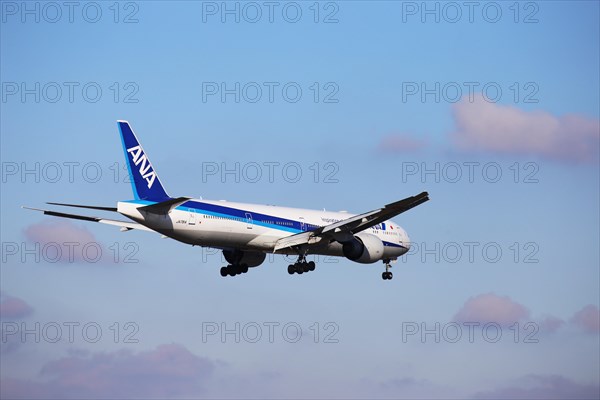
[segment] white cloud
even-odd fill
[[[455,144],[459,149],[467,151],[479,151],[502,154],[532,156],[537,156],[548,159],[570,162],[597,163],[599,158],[600,136],[600,120],[572,114],[557,117],[545,111],[524,111],[514,107],[489,102],[479,95],[472,101],[465,97],[452,107],[457,130],[452,134]]]

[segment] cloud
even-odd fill
[[[551,315],[547,315],[535,320],[531,320],[529,310],[523,305],[512,300],[507,296],[499,296],[493,293],[482,294],[469,298],[453,318],[453,321],[461,323],[472,322],[477,322],[481,324],[494,322],[504,327],[508,327],[517,322],[536,322],[542,333],[554,333],[566,326],[566,321],[560,318]],[[588,333],[596,334],[600,334],[600,310],[596,305],[589,304],[584,307],[573,315],[568,321],[570,326],[574,326]]]
[[[510,326],[515,322],[523,320],[529,317],[529,311],[522,305],[515,302],[506,296],[499,296],[492,293],[488,293],[469,298],[454,317],[454,321],[459,322],[478,322],[482,324],[490,322],[496,323],[502,326]]]
[[[27,317],[33,313],[34,309],[22,299],[8,295],[4,292],[0,292],[0,318],[3,322],[0,331],[0,335],[1,339],[0,344],[0,354],[5,355],[18,349],[22,343],[19,336],[14,334],[14,331],[18,329],[14,326],[18,323],[14,320],[19,320]],[[9,329],[9,323],[11,326]]]
[[[392,398],[396,399],[401,398],[415,399],[416,398],[442,398],[453,397],[451,388],[439,385],[427,379],[417,379],[410,377],[403,377],[401,378],[395,378],[382,382],[376,387],[372,388],[370,393],[365,393],[367,398],[374,393],[377,393],[373,397]]]
[[[565,323],[565,321],[559,318],[552,316],[547,316],[539,321],[540,332],[553,333],[560,329]]]
[[[559,375],[539,375],[531,374],[516,380],[513,385],[485,392],[476,393],[472,398],[481,399],[597,399],[600,395],[600,387],[596,384],[581,384]]]
[[[388,135],[382,138],[378,145],[377,150],[378,152],[391,154],[402,153],[408,153],[418,151],[424,148],[428,144],[424,141],[405,134],[395,134],[393,135]]]
[[[596,334],[600,333],[600,311],[598,307],[590,304],[584,307],[573,315],[570,322],[581,328],[587,332]]]
[[[376,374],[367,376],[345,383],[343,390],[332,392],[328,397],[355,399],[364,399],[368,398],[385,399],[421,399],[444,398],[458,398],[459,394],[456,389],[445,384],[438,384],[426,378],[417,378],[404,375],[381,379]]]
[[[206,382],[215,369],[216,363],[208,359],[196,356],[179,344],[163,344],[153,350],[136,353],[124,350],[109,353],[75,354],[45,364],[41,372],[44,382],[16,379],[1,379],[1,398],[154,398],[197,397],[204,393]]]
[[[4,320],[9,320],[20,319],[24,318],[28,316],[33,312],[33,308],[29,305],[23,300],[19,298],[7,295],[4,293],[0,293],[0,318]]]
[[[33,242],[47,243],[52,242],[78,242],[80,243],[95,242],[95,238],[93,234],[86,229],[78,226],[66,220],[47,220],[40,223],[34,224],[26,228],[24,232],[27,239]]]
[[[68,221],[62,220],[45,220],[47,221],[31,225],[24,230],[24,235],[29,242],[39,247],[39,259],[51,262],[95,262],[99,260],[105,252],[100,244],[91,232]]]
[[[453,105],[453,115],[456,125],[456,130],[452,135],[457,147],[462,150],[487,152],[499,154],[537,156],[547,159],[578,163],[580,162],[597,163],[599,159],[600,135],[600,120],[572,114],[558,117],[543,111],[524,111],[517,108],[489,102],[480,94],[473,99],[465,98]]]

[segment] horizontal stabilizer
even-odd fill
[[[153,230],[143,225],[133,222],[122,221],[95,217],[86,216],[74,214],[64,213],[47,210],[22,206],[22,208],[36,211],[40,211],[47,215],[58,217],[80,220],[95,222],[116,226],[118,226],[127,230],[135,229],[149,231],[154,232]]]
[[[150,205],[138,208],[139,211],[162,215],[170,213],[172,209],[186,202],[192,198],[189,197],[180,197]]]
[[[92,206],[86,205],[71,204],[63,203],[47,202],[46,204],[52,205],[63,206],[81,208],[91,209],[105,211],[117,212],[117,208],[115,207]]]

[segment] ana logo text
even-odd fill
[[[140,176],[148,182],[148,188],[150,189],[153,183],[156,178],[156,174],[155,174],[149,161],[143,151],[141,147],[138,145],[128,149],[126,151],[132,155],[133,163],[139,167]]]

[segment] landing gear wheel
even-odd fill
[[[249,268],[246,264],[239,265],[235,264],[231,264],[226,266],[225,266],[220,269],[220,273],[222,277],[230,276],[234,276],[246,273],[248,272]]]
[[[385,280],[390,280],[393,278],[393,274],[389,270],[391,267],[390,263],[390,259],[384,259],[383,262],[385,266],[385,270],[382,274],[382,279]]]
[[[235,276],[237,273],[238,272],[235,265],[228,265],[224,268],[226,269],[226,274],[230,276]]]
[[[306,262],[306,254],[300,254],[296,263],[288,265],[288,273],[291,275],[295,273],[301,274],[309,272],[314,271],[316,266],[314,261]]]

